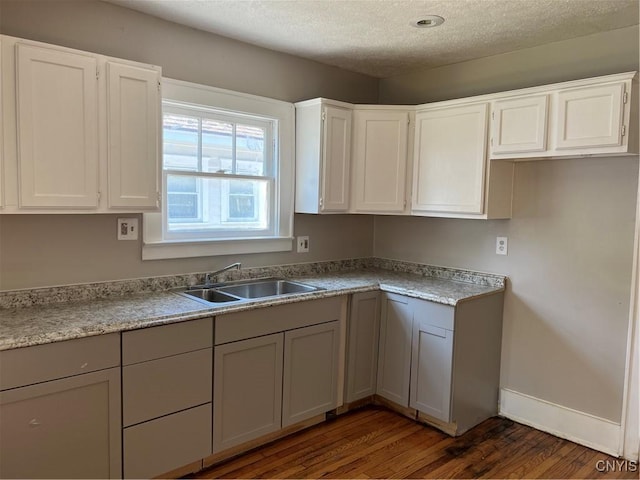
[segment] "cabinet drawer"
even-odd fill
[[[414,313],[414,321],[419,321],[443,329],[450,330],[454,330],[454,319],[455,309],[451,306],[418,299],[411,299]]]
[[[0,352],[0,390],[12,388],[104,369],[120,365],[120,344],[119,333],[95,336],[5,351]]]
[[[123,367],[123,425],[128,426],[212,401],[212,347],[197,351]]]
[[[213,321],[211,317],[203,319],[142,329],[122,333],[122,349],[123,365],[127,365],[211,347],[213,340]]]
[[[124,429],[123,439],[124,443],[124,478],[152,478],[203,458],[211,454],[211,416],[212,408],[211,403]]]
[[[342,305],[346,298],[345,296],[338,296],[329,298],[299,302],[290,304],[223,315],[216,317],[215,328],[215,341],[216,345],[285,331],[340,319]]]

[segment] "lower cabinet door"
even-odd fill
[[[376,386],[380,316],[379,310],[380,298],[378,291],[353,294],[350,311],[348,332],[347,375],[347,382],[346,399],[348,403],[376,394]]]
[[[429,324],[424,320],[414,319],[413,336],[410,406],[422,412],[445,422],[450,422],[452,366],[453,352],[453,331]]]
[[[121,478],[121,420],[120,397],[120,368],[118,367],[0,392],[0,478]]]
[[[124,478],[151,478],[196,461],[211,454],[211,402],[203,405],[133,426],[124,429],[123,439],[124,443]]]
[[[409,407],[409,392],[411,365],[411,350],[413,311],[408,297],[389,293],[382,295],[383,300],[381,317],[378,361],[377,394],[403,407]]]
[[[338,362],[339,352],[339,321],[334,321],[326,323],[285,332],[284,365],[282,422],[283,428],[324,413],[337,407]]]
[[[281,429],[283,346],[283,333],[278,333],[220,345],[214,348],[214,408],[213,431],[213,452],[215,453]]]

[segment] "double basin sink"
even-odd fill
[[[209,287],[205,286],[200,286],[192,287],[179,293],[210,304],[215,304],[280,296],[318,291],[323,289],[320,288],[289,280],[274,278],[251,280],[239,281],[213,285]]]

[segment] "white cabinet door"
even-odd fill
[[[487,116],[487,103],[421,111],[416,114],[416,134],[414,158],[414,190],[411,210],[421,212],[427,211],[478,214],[483,213],[486,158]]]
[[[351,143],[351,133],[352,111],[325,105],[323,109],[323,136],[321,173],[322,177],[322,189],[319,204],[322,212],[346,212],[349,207],[349,191]]]
[[[445,422],[450,422],[452,368],[453,358],[453,331],[430,324],[429,319],[415,318],[413,326],[411,385],[410,406],[420,411]]]
[[[213,396],[214,400],[213,435],[213,452],[215,453],[281,429],[282,401],[283,344],[283,334],[279,333],[216,346],[214,350],[214,381]]]
[[[547,122],[548,94],[513,98],[494,101],[492,108],[492,130],[491,153],[500,156],[507,154],[530,152],[541,152],[547,149]]]
[[[160,150],[159,143],[160,119],[160,94],[159,90],[160,74],[158,70],[109,61],[107,65],[108,191],[108,208],[157,209],[159,200]]]
[[[408,297],[387,293],[383,297],[380,331],[377,386],[377,394],[401,406],[408,407],[409,403],[409,393],[411,362],[411,350],[412,320],[413,314]]]
[[[575,149],[587,147],[608,147],[622,145],[623,104],[623,98],[625,86],[624,82],[605,85],[597,85],[579,88],[562,90],[557,93],[558,104],[556,132],[556,149]]]
[[[295,424],[336,408],[337,402],[339,340],[340,334],[338,320],[318,325],[292,330],[285,332],[282,420],[283,427]]]
[[[98,207],[98,97],[97,62],[96,57],[32,45],[17,44],[17,85],[19,197],[19,207],[94,208]]]
[[[352,211],[363,213],[404,213],[406,202],[405,192],[409,114],[406,110],[355,110],[354,112],[353,176],[352,183]]]
[[[380,296],[378,292],[366,292],[352,295],[348,328],[347,379],[347,386],[346,399],[348,403],[376,394],[376,385],[378,354],[378,347],[380,324]]]

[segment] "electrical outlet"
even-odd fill
[[[508,253],[508,237],[497,237],[496,240],[496,254],[501,255],[507,255]]]
[[[297,253],[305,253],[309,252],[309,237],[307,236],[298,236],[297,238],[296,236],[297,246]]]
[[[118,240],[138,240],[138,218],[117,218],[117,236]]]

